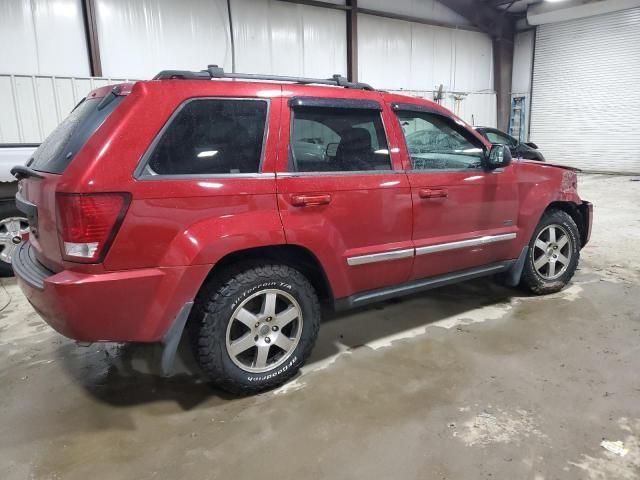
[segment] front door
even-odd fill
[[[361,292],[408,281],[413,260],[412,229],[412,205],[410,188],[397,151],[393,154],[384,126],[390,119],[383,119],[381,94],[374,92],[357,92],[357,99],[351,90],[335,89],[335,98],[326,98],[327,88],[288,86],[283,99],[277,179],[278,202],[287,242],[306,248],[318,258],[331,282],[335,299]]]
[[[517,242],[518,188],[513,166],[491,171],[483,170],[482,159],[487,147],[458,120],[439,111],[429,111],[428,107],[405,105],[394,105],[397,135],[406,139],[400,149],[406,157],[407,172],[411,188],[414,211],[413,239],[416,253],[411,279],[418,279],[490,264],[517,257]]]

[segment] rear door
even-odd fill
[[[413,237],[416,253],[411,279],[418,279],[463,270],[517,257],[517,249],[518,187],[513,166],[491,171],[483,170],[482,159],[487,147],[458,120],[439,111],[418,105],[393,104],[396,120],[397,136],[406,139],[400,147],[406,161],[407,173],[411,187],[413,206]]]
[[[380,94],[375,92],[360,92],[322,87],[288,86],[282,105],[282,120],[277,177],[278,203],[288,243],[300,245],[311,251],[322,263],[331,283],[335,297],[340,298],[359,292],[404,282],[408,279],[413,261],[411,192],[397,152],[391,147],[395,142],[383,126],[391,120],[383,112]],[[332,98],[327,98],[327,92],[331,92]]]

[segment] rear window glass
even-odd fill
[[[265,131],[268,103],[263,100],[225,99],[196,99],[184,104],[165,129],[152,152],[144,174],[151,175],[235,174],[259,172]]]
[[[62,173],[82,147],[125,97],[115,95],[113,99],[108,98],[101,104],[104,98],[93,98],[89,100],[83,100],[57,128],[49,135],[34,153],[33,160],[28,165],[35,170],[51,173]]]

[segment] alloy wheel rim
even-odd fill
[[[18,217],[9,217],[4,219],[0,220],[0,261],[10,264],[13,256],[17,248],[22,241],[22,235],[28,232],[29,230],[28,222],[26,218]]]
[[[302,332],[303,320],[301,308],[295,298],[288,293],[278,289],[264,289],[253,294],[246,299],[235,309],[227,326],[226,337],[226,347],[228,355],[235,365],[245,371],[253,373],[261,373],[271,371],[289,359],[298,345]]]
[[[568,268],[572,257],[572,241],[568,232],[563,226],[556,224],[552,224],[541,230],[536,238],[533,248],[533,265],[537,273],[545,280],[553,280],[558,278],[563,275]]]

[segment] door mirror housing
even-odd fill
[[[488,154],[489,155],[485,155],[485,160],[484,165],[487,170],[493,170],[498,168],[502,168],[507,166],[511,163],[512,159],[511,152],[508,146],[500,144],[493,144]]]

